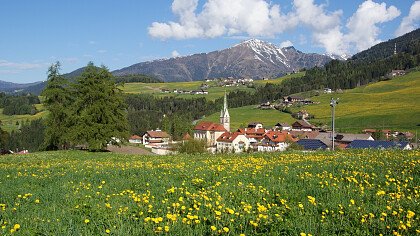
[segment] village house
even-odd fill
[[[298,120],[292,124],[292,130],[295,131],[313,131],[318,129],[307,121],[305,120]]]
[[[287,131],[289,131],[293,128],[287,123],[278,123],[274,126],[274,130]]]
[[[289,143],[295,141],[292,136],[287,133],[288,132],[274,131],[268,131],[264,136],[264,138],[262,139],[260,144],[258,144],[257,149],[258,151],[262,152],[281,151],[285,151],[286,149],[289,145]]]
[[[132,135],[129,139],[129,143],[136,144],[141,144],[143,139],[141,139],[143,138],[137,135]]]
[[[225,132],[217,139],[217,143],[216,148],[217,152],[231,152],[238,153],[243,152],[249,149],[250,145],[250,144],[249,140],[245,137],[245,135],[239,132],[229,133],[231,132]]]
[[[267,131],[263,128],[247,128],[245,129],[238,129],[237,132],[241,132],[240,133],[245,135],[248,140],[249,140],[250,144],[256,148],[256,145],[261,142],[262,138],[263,139],[266,132]]]
[[[165,132],[158,129],[157,130],[147,131],[146,134],[143,135],[143,144],[148,145],[155,145],[168,144],[170,137],[170,135]]]
[[[259,122],[250,122],[247,127],[247,129],[262,129],[263,127],[263,123]]]

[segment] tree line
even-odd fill
[[[23,94],[17,95],[9,95],[4,93],[0,93],[0,108],[3,108],[3,112],[1,112],[5,115],[24,115],[26,114],[33,115],[37,113],[37,108],[36,110],[35,104],[40,104],[40,100],[39,100],[38,96],[33,95],[29,94],[21,95]]]

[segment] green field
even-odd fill
[[[259,122],[263,123],[264,127],[271,127],[280,122],[286,122],[291,125],[294,121],[290,114],[284,113],[277,110],[264,110],[258,109],[256,105],[247,106],[238,108],[233,108],[229,109],[230,118],[230,122],[231,132],[241,127],[247,127],[248,123],[253,122]],[[220,111],[219,113],[215,113],[202,120],[215,122],[219,123]]]
[[[0,157],[0,234],[36,235],[337,235],[417,235],[420,231],[419,219],[420,213],[420,151],[369,151],[297,153],[289,152],[283,153],[236,155],[216,155],[140,156],[105,153],[89,153],[77,151],[62,151]]]
[[[340,131],[353,132],[361,132],[364,128],[369,128],[415,131],[420,129],[420,109],[419,103],[420,99],[420,72],[414,72],[404,76],[395,78],[388,81],[384,81],[353,89],[344,91],[344,93],[323,94],[319,96],[312,97],[312,101],[321,102],[317,104],[293,108],[294,113],[300,110],[306,110],[311,114],[315,114],[315,119],[311,121],[316,124],[324,124],[331,125],[331,108],[329,104],[331,97],[339,98],[339,103],[336,107],[336,129]],[[262,110],[256,109],[256,105],[232,109],[229,109],[231,117],[231,128],[237,128],[242,124],[246,124],[253,121],[258,121],[262,122],[269,127],[279,122],[293,122],[292,118],[289,114],[283,113],[273,110]],[[217,122],[219,114],[218,112],[204,119]]]
[[[17,130],[19,126],[21,124],[25,122],[37,119],[44,117],[47,113],[44,109],[42,104],[35,104],[35,106],[39,112],[37,114],[33,115],[15,115],[11,116],[5,115],[3,114],[3,110],[1,107],[0,112],[1,128],[6,131],[10,132],[13,130]],[[18,123],[19,125],[17,125],[17,121]]]

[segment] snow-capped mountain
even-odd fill
[[[113,72],[114,75],[140,74],[154,75],[165,81],[192,81],[203,80],[209,78],[232,77],[237,78],[248,77],[256,79],[260,79],[266,77],[275,77],[304,68],[311,68],[315,66],[322,66],[331,60],[329,56],[312,53],[308,54],[299,51],[292,47],[280,48],[273,44],[256,39],[250,39],[226,49],[212,52],[192,55],[148,62],[139,63]]]
[[[347,60],[351,58],[351,55],[345,54],[340,55],[329,53],[325,53],[327,54],[322,54],[328,56],[332,59],[335,60],[343,60],[341,61]]]

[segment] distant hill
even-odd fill
[[[25,84],[21,84],[9,82],[3,81],[0,80],[0,91],[5,92],[9,92],[20,91],[32,86],[36,86],[42,83],[43,82],[37,82]]]
[[[414,44],[420,40],[420,29],[418,29],[399,37],[395,38],[378,44],[368,49],[358,53],[352,56],[350,60],[357,62],[368,62],[380,60],[384,59],[393,55],[396,48],[396,53],[406,52]]]
[[[210,78],[232,77],[236,78],[249,77],[254,79],[271,78],[278,77],[289,72],[297,71],[303,68],[311,68],[317,66],[322,66],[333,59],[329,56],[312,53],[307,54],[297,50],[293,47],[280,48],[273,44],[255,39],[251,39],[224,50],[207,53],[196,54],[189,56],[171,58],[139,63],[119,70],[113,71],[113,75],[145,74],[152,75],[166,82],[189,81],[201,81]]]

